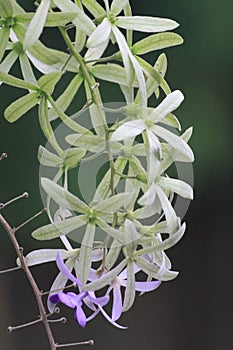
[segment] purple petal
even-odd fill
[[[61,292],[58,293],[50,296],[49,299],[51,302],[57,304],[55,303],[61,302],[67,306],[71,308],[75,308],[76,304],[75,304],[70,296],[65,293]]]
[[[89,275],[88,280],[91,281],[97,280],[100,276],[97,274],[96,270],[91,268],[89,272]]]
[[[122,326],[112,320],[109,316],[101,306],[99,306],[99,308],[104,317],[109,321],[107,322],[109,322],[116,327],[122,329],[126,329],[129,327]]]
[[[75,312],[75,317],[77,321],[80,325],[81,327],[85,327],[86,325],[86,316],[83,310],[81,305],[77,305]]]
[[[88,306],[87,307],[93,311],[96,311],[96,307],[92,301],[90,299],[88,295],[87,297],[83,299],[84,303]]]
[[[57,255],[56,262],[59,269],[59,270],[73,282],[77,284],[80,287],[82,287],[82,283],[71,273],[64,263],[64,262],[61,256],[60,251]]]
[[[78,294],[72,292],[68,292],[65,294],[69,295],[69,296],[71,299],[74,305],[76,305],[82,303],[82,300],[87,296],[87,292],[82,292]]]
[[[88,292],[89,297],[91,301],[92,302],[97,305],[103,306],[107,304],[109,301],[109,295],[106,294],[105,296],[101,297],[96,297],[94,293],[95,292]]]
[[[120,280],[124,279],[123,280],[127,278],[127,268],[126,268],[118,275],[118,279]],[[141,270],[134,262],[133,264],[134,272],[135,274]],[[121,285],[121,280],[120,283]]]
[[[100,311],[99,307],[98,309],[96,309],[87,319],[86,317],[86,322],[88,322],[94,318]]]

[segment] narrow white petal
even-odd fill
[[[177,90],[176,90],[171,93],[167,95],[165,99],[160,103],[158,107],[153,110],[149,117],[150,117],[150,119],[156,123],[158,122],[165,117],[170,113],[178,108],[184,99],[184,96],[181,91]]]

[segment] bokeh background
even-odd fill
[[[136,299],[135,306],[126,314],[122,316],[121,322],[130,327],[125,331],[115,329],[99,316],[83,330],[75,324],[71,312],[68,324],[53,326],[57,340],[63,342],[90,339],[95,338],[95,350],[119,349],[194,350],[229,350],[233,349],[232,254],[233,235],[232,228],[232,126],[232,61],[233,57],[232,34],[232,0],[219,1],[215,0],[200,1],[170,0],[133,0],[134,14],[173,18],[182,24],[177,30],[185,39],[184,45],[166,50],[169,66],[167,77],[172,89],[181,89],[187,98],[178,112],[183,128],[194,125],[194,133],[191,142],[196,158],[194,166],[195,184],[195,198],[185,218],[188,226],[186,235],[181,242],[170,250],[169,255],[174,263],[174,268],[181,272],[176,280],[163,284],[157,291]],[[12,226],[16,226],[38,211],[42,208],[39,190],[39,165],[37,161],[37,151],[39,144],[44,144],[45,140],[39,128],[35,109],[13,125],[8,124],[3,117],[4,108],[20,94],[16,89],[3,85],[0,89],[0,152],[7,151],[10,157],[0,164],[0,201],[3,202],[25,191],[30,192],[30,198],[21,200],[3,211]],[[41,324],[9,335],[7,331],[7,325],[14,325],[32,320],[38,316],[36,306],[28,283],[22,272],[15,272],[10,274],[0,276],[0,348],[6,350],[45,350],[49,348]],[[26,252],[43,247],[43,243],[36,242],[29,237],[32,230],[47,222],[45,214],[31,223],[18,233],[18,237]],[[4,231],[0,227],[0,269],[15,266],[15,254]],[[47,265],[32,269],[35,276],[39,276],[41,289],[47,289],[51,278]],[[105,102],[120,99],[117,93],[108,86],[105,93]],[[52,31],[44,38],[54,48],[57,42],[56,33]],[[33,1],[19,1],[28,11],[34,8]],[[56,267],[51,265],[51,274],[56,274]],[[53,241],[50,246],[59,247],[59,242]],[[160,51],[149,58],[153,62]],[[16,66],[12,72],[18,72]]]

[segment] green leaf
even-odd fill
[[[121,207],[123,207],[129,203],[131,199],[131,194],[129,193],[120,193],[111,197],[104,200],[103,200],[93,207],[95,209],[101,212],[105,212],[109,213],[118,211]]]
[[[138,181],[142,182],[146,184],[147,182],[147,176],[145,171],[143,167],[137,157],[131,157],[129,160],[129,165],[132,169],[137,177]]]
[[[109,186],[111,175],[111,173],[110,168],[106,173],[98,186],[94,196],[93,202],[94,204],[99,202],[110,195],[110,190]],[[115,162],[114,164],[115,172],[122,173],[124,170],[128,160],[123,157],[118,157]],[[120,179],[120,176],[116,175],[114,178],[114,183],[116,187]]]
[[[165,117],[164,117],[160,122],[166,125],[176,128],[180,131],[181,130],[181,126],[179,121],[177,117],[174,114],[170,113]]]
[[[38,85],[40,86],[41,90],[47,93],[48,94],[52,94],[53,90],[54,90],[55,86],[60,79],[62,75],[62,72],[53,72],[46,75],[43,75],[38,81]]]
[[[91,117],[91,121],[93,128],[98,136],[103,137],[101,138],[105,137],[105,131],[106,133],[105,126],[107,124],[104,110],[102,106],[94,103],[92,103],[89,107],[89,112]],[[92,100],[92,96],[89,97],[89,93],[87,93],[87,86],[86,89],[86,95],[88,100]],[[86,87],[86,82],[85,85]]]
[[[60,62],[61,58],[57,55],[56,54],[58,51],[51,49],[48,48],[44,45],[38,40],[36,40],[32,47],[30,47],[28,51],[35,57],[40,61],[44,63],[49,65],[53,65],[59,62]],[[14,25],[13,29],[16,35],[21,42],[23,42],[26,33],[26,29],[24,26],[19,23],[16,23],[18,24]]]
[[[15,77],[9,74],[3,73],[5,72],[0,71],[0,81],[4,83],[18,88],[22,88],[28,90],[32,90],[37,91],[39,90],[38,86],[35,85],[29,82],[25,82],[25,81]]]
[[[44,26],[48,27],[61,26],[62,26],[72,21],[76,16],[76,14],[71,12],[58,12],[56,13],[48,13],[46,19]],[[19,14],[15,16],[16,21],[22,23],[29,24],[31,21],[35,13],[33,12],[29,12],[27,13]]]
[[[143,258],[139,257],[136,258],[136,263],[138,266],[140,268],[149,276],[156,279],[160,280],[165,281],[171,280],[177,277],[178,273],[179,272],[167,270],[161,275],[159,273],[160,268],[154,264],[147,261]]]
[[[18,14],[14,17],[17,23],[21,23],[30,24],[30,23],[32,19],[35,14],[34,12],[23,12],[19,14]]]
[[[45,26],[52,27],[63,26],[68,23],[73,21],[75,19],[76,15],[76,13],[70,12],[58,12],[56,13],[48,13],[47,18],[46,16]]]
[[[134,17],[126,16],[119,16],[116,20],[115,24],[120,27],[126,29],[128,29],[145,32],[161,32],[174,29],[175,28],[179,26],[179,24],[171,19],[142,16],[132,16]]]
[[[13,14],[13,9],[11,0],[0,0],[0,9],[1,17],[6,18],[11,17]]]
[[[137,248],[137,243],[139,238],[139,234],[137,231],[135,226],[131,220],[126,219],[124,229],[126,236],[126,242],[125,240],[126,249],[128,257],[131,257],[135,252]]]
[[[122,311],[125,312],[129,310],[132,306],[134,302],[135,298],[135,280],[134,263],[130,258],[127,265],[127,278],[125,294],[124,298],[123,309]]]
[[[80,28],[76,27],[75,38],[74,49],[75,47],[76,51],[81,52],[85,46],[86,42],[86,34],[82,32],[82,30]],[[73,58],[75,61],[74,57]]]
[[[121,231],[110,226],[103,220],[99,218],[97,219],[96,220],[96,224],[104,231],[109,235],[115,239],[119,242],[120,242],[121,246],[125,243],[125,234]]]
[[[99,3],[98,4],[96,0],[82,0],[82,3],[90,12],[92,14],[97,18],[106,15],[106,13],[105,11]]]
[[[152,35],[146,38],[139,41],[133,45],[132,50],[133,53],[139,55],[147,53],[153,51],[173,46],[182,44],[183,40],[181,36],[175,33],[169,32],[165,33],[161,33]]]
[[[164,78],[167,68],[167,59],[165,54],[164,53],[160,55],[155,63],[154,67],[150,67],[152,68],[157,72],[158,72],[161,77]],[[153,77],[149,75],[146,81],[147,98],[148,98],[155,92],[157,99],[159,96],[159,84]],[[140,99],[140,95],[138,91],[136,98],[135,99],[135,103],[139,104],[140,105],[141,104]]]
[[[92,134],[91,131],[84,127],[80,125],[66,115],[59,106],[53,99],[50,95],[47,95],[47,98],[50,103],[52,107],[59,117],[70,129],[79,133],[90,134]]]
[[[124,259],[123,261],[113,269],[110,271],[102,275],[99,279],[87,284],[83,287],[83,290],[89,291],[93,291],[98,290],[104,287],[108,284],[111,284],[112,280],[121,272],[126,265],[127,263],[127,259]]]
[[[108,271],[114,266],[118,258],[122,248],[122,244],[118,239],[114,239],[108,252],[106,256],[105,263],[106,267]]]
[[[40,163],[41,164],[45,166],[58,167],[62,164],[62,159],[58,156],[53,153],[49,152],[47,149],[40,145],[38,151],[38,159]]]
[[[193,131],[193,127],[191,127],[187,129],[181,136],[181,137],[186,143],[189,142],[190,139],[192,135]]]
[[[58,222],[43,226],[39,228],[32,232],[32,237],[38,240],[49,240],[57,238],[63,235],[65,235],[85,225],[86,224],[85,215],[80,215],[82,216],[78,216],[66,219]]]
[[[105,42],[109,40],[111,32],[111,25],[106,17],[101,23],[92,33],[88,39],[86,45],[88,48],[93,47],[99,46]]]
[[[24,49],[26,50],[30,48],[36,41],[42,33],[43,29],[46,19],[50,5],[51,0],[41,0],[40,4],[37,9],[27,29],[23,44]]]
[[[158,182],[160,186],[169,191],[177,193],[179,195],[184,198],[193,199],[193,190],[191,186],[183,181],[166,177],[161,177]]]
[[[83,238],[80,250],[79,261],[78,276],[80,280],[83,284],[87,281],[89,275],[92,262],[92,249],[94,240],[95,232],[95,225],[93,224],[88,224]]]
[[[80,161],[85,155],[86,151],[84,149],[78,148],[70,148],[65,151],[64,152],[62,158],[63,156],[63,164],[65,168],[70,169],[76,167]]]
[[[167,58],[165,54],[163,52],[158,58],[155,64],[154,68],[158,71],[160,75],[164,78],[167,70]],[[149,91],[150,81],[151,83],[152,91],[151,95],[154,92],[157,99],[158,99],[160,94],[159,87],[160,86],[154,86],[153,88],[153,81],[154,79],[149,77],[148,80],[148,89]],[[152,96],[150,95],[148,94],[148,96]],[[154,82],[155,84],[155,81]]]
[[[117,64],[112,63],[108,63],[106,64],[98,64],[92,67],[91,70],[92,73],[95,77],[100,79],[118,84],[127,86],[127,79],[124,68]],[[134,81],[134,86],[138,86],[137,82]]]
[[[168,85],[162,76],[162,75],[159,74],[156,69],[152,67],[149,63],[137,56],[135,56],[137,60],[141,66],[144,71],[155,80],[158,84],[162,88],[166,95],[170,93],[171,93],[171,91]]]
[[[48,117],[48,106],[47,101],[45,96],[40,100],[39,105],[38,114],[40,126],[44,134],[48,141],[52,146],[56,152],[60,155],[64,152],[63,151],[59,145],[57,141],[50,123]]]
[[[97,152],[104,151],[106,147],[106,143],[104,139],[103,139],[97,135],[92,135],[74,134],[70,134],[65,138],[68,143],[73,146],[79,147],[92,152]]]
[[[41,182],[42,186],[45,191],[56,203],[65,208],[76,211],[76,212],[85,213],[89,213],[89,208],[85,203],[65,189],[51,180],[46,178],[41,178]]]
[[[76,14],[75,18],[72,22],[78,27],[86,34],[90,36],[93,31],[95,30],[95,26],[91,19],[76,5],[71,1],[69,0],[53,0],[56,6],[61,9],[62,12],[71,12]]]
[[[145,225],[140,227],[140,233],[143,235],[149,235],[149,236],[160,233],[167,233],[167,225],[166,221],[161,221],[163,222],[160,222],[150,226],[145,226]]]
[[[68,108],[75,96],[77,92],[83,81],[83,78],[78,73],[72,80],[61,95],[58,98],[55,102],[58,107],[64,112],[65,112],[67,108]],[[49,119],[52,120],[56,119],[57,118],[57,114],[55,110],[52,107],[49,111]]]
[[[4,116],[8,122],[14,122],[20,118],[23,115],[32,108],[38,103],[38,95],[37,91],[32,93],[28,94],[18,99],[8,106],[4,112]]]
[[[21,13],[25,13],[24,9],[18,4],[14,1],[12,3],[13,13],[16,15]],[[9,0],[11,1],[13,0]],[[8,3],[8,0],[7,1]]]
[[[23,51],[19,56],[20,63],[22,74],[24,78],[24,80],[33,84],[37,85],[37,81],[34,75],[31,65],[27,56]]]
[[[128,3],[129,0],[113,0],[112,4],[111,5],[111,13],[112,13],[116,16],[121,12]]]
[[[10,32],[10,28],[4,27],[3,26],[0,30],[0,61],[1,61],[6,49],[8,42]]]
[[[155,249],[156,251],[161,250],[166,250],[175,245],[183,236],[185,232],[186,226],[186,225],[184,222],[183,224],[175,233],[170,235],[169,238],[166,239],[160,243],[158,243],[155,247]]]
[[[15,49],[13,48],[0,64],[0,71],[6,73],[8,73],[11,68],[14,64],[18,58],[18,54],[17,49]],[[2,84],[0,81],[0,85]]]

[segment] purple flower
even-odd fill
[[[109,296],[107,295],[100,297],[95,296],[94,292],[90,291],[89,292],[85,291],[81,291],[78,295],[72,292],[63,293],[65,292],[59,292],[50,296],[49,299],[52,303],[56,304],[56,303],[60,302],[71,308],[75,310],[75,318],[80,325],[80,326],[85,327],[87,322],[96,316],[103,306],[107,304],[109,300]],[[82,287],[82,283],[72,274],[66,266],[63,261],[60,253],[58,253],[56,261],[58,266],[59,270],[80,288]],[[87,318],[82,308],[83,304],[83,300],[93,312],[93,314]]]
[[[110,318],[105,312],[104,316],[109,318],[111,323],[119,319],[122,313],[123,309],[123,303],[122,298],[121,287],[127,287],[127,268],[125,268],[120,274],[113,279],[105,295],[109,295],[112,290],[113,294],[112,313]],[[152,291],[156,289],[160,286],[161,282],[157,280],[155,281],[135,281],[134,284],[135,290],[142,293]],[[94,281],[100,278],[104,276],[102,275],[101,277],[97,275],[95,269],[90,270],[89,280]],[[133,270],[135,275],[136,273],[142,270],[133,262]],[[103,314],[103,307],[101,311]]]
[[[107,295],[109,294],[112,289],[113,291],[113,297],[112,316],[112,320],[114,321],[118,320],[122,313],[123,305],[122,300],[121,287],[126,287],[127,283],[127,268],[125,268],[112,282],[106,294]],[[160,286],[161,282],[162,281],[155,281],[147,282],[135,281],[135,291],[142,292],[148,292],[156,289]],[[134,262],[134,272],[135,274],[141,270]]]

